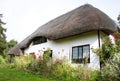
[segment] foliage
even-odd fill
[[[40,58],[35,60],[34,62],[30,63],[28,67],[27,68],[27,72],[28,72],[32,73],[30,72],[46,77],[51,77],[57,80],[58,81],[93,81],[101,79],[100,72],[98,71],[94,71],[88,68],[87,65],[77,67],[73,67],[69,64],[68,64],[66,59],[65,58],[61,59],[56,59],[58,60],[54,61],[49,57],[50,51],[50,49],[48,49],[44,52],[43,59],[41,56]]]
[[[8,42],[7,43],[7,47],[10,48],[14,47],[18,42],[15,40],[13,39]]]
[[[13,65],[11,66],[15,66],[13,67],[20,69],[25,69],[25,67],[26,67],[34,60],[32,56],[30,55],[23,56],[25,55],[21,56],[15,56]]]
[[[104,79],[104,80],[109,81],[113,80],[114,81],[119,81],[120,79],[120,39],[117,38],[116,42],[115,40],[115,44],[112,44],[111,40],[107,37],[108,38],[103,39],[103,43],[104,42],[102,46],[103,47],[98,49],[94,49],[92,50],[100,56],[100,61],[104,63],[104,67],[101,68],[102,75]],[[115,37],[116,40],[116,35]],[[115,34],[117,35],[119,34]]]
[[[27,68],[29,72],[37,73],[37,74],[46,75],[47,76],[49,75],[49,73],[48,74],[46,74],[48,70],[49,71],[49,67],[48,67],[51,63],[50,62],[51,62],[51,57],[49,57],[50,56],[50,53],[51,52],[49,48],[45,51],[43,56],[39,56],[39,58],[38,59],[36,59],[34,61],[30,63],[29,66]],[[42,54],[39,54],[42,55]],[[41,52],[40,52],[41,53]]]
[[[110,80],[116,81],[120,81],[120,51],[119,53],[115,53],[114,56],[109,59],[105,64],[106,65],[103,69],[102,71],[102,75],[108,80],[106,81],[112,81]]]
[[[1,55],[0,57],[0,64],[5,64],[5,61],[3,57]]]
[[[3,25],[7,24],[3,22],[1,18],[2,18],[2,14],[0,14],[0,56],[1,54],[4,58],[7,57],[7,53],[9,49],[10,51],[10,47],[11,48],[18,43],[16,42],[18,41],[12,40],[11,39],[8,43],[6,40],[6,33],[5,35],[6,30],[7,29],[3,28]]]
[[[0,56],[1,54],[4,58],[5,57],[5,53],[4,52],[6,48],[6,34],[5,36],[6,29],[1,26],[5,24],[1,19],[2,18],[2,14],[0,14]]]
[[[113,56],[114,52],[114,45],[112,43],[111,39],[108,37],[104,37],[102,40],[103,43],[101,48],[93,49],[91,50],[94,52],[99,56],[100,56],[101,65],[102,63],[104,65],[111,56]]]
[[[9,50],[17,44],[19,43],[15,40],[14,39],[10,40],[10,41],[6,43],[6,49],[5,50],[6,56],[7,58],[7,54]]]
[[[57,60],[50,65],[48,65],[48,63],[44,61],[44,63],[42,60],[38,62],[38,61],[35,62],[30,65],[27,69],[29,69],[26,71],[30,72],[35,73],[39,75],[41,75],[45,77],[51,77],[57,80],[58,81],[93,81],[97,80],[100,81],[98,80],[102,77],[99,78],[98,76],[100,76],[100,72],[98,71],[91,71],[93,70],[86,68],[88,67],[83,66],[83,67],[81,66],[77,67],[73,67],[64,61],[66,60],[64,59],[59,60],[61,59]]]
[[[120,27],[120,13],[117,18],[119,25]]]
[[[64,58],[60,60],[57,60],[53,63],[51,67],[52,67],[51,70],[52,70],[51,73],[52,77],[61,81],[73,81],[77,80],[77,75],[75,74],[76,72],[75,68],[70,66],[70,65],[66,63],[66,59]]]
[[[2,14],[0,14],[0,37],[4,39],[6,38],[6,35],[3,33],[7,30],[1,26],[6,24],[1,20],[2,16]]]
[[[8,64],[3,67],[5,68],[9,68],[14,69],[12,68],[24,70],[26,72],[32,74],[30,73],[34,74],[44,77],[48,78],[52,78],[56,80],[57,81],[99,81],[99,80],[101,81],[102,79],[101,75],[99,71],[95,71],[88,68],[86,64],[82,66],[81,65],[77,67],[76,66],[74,67],[67,63],[67,62],[66,58],[61,59],[57,59],[53,61],[50,56],[50,53],[51,51],[49,47],[47,50],[45,50],[43,57],[41,55],[38,59],[34,59],[32,55],[20,56],[16,56],[14,59],[14,63]]]

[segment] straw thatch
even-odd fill
[[[15,46],[7,52],[9,53],[7,54],[14,55],[23,55],[22,51],[19,46],[20,45],[17,45]]]
[[[79,34],[86,32],[87,32],[95,30],[100,30],[108,34],[112,33],[117,31],[117,29],[116,25],[113,20],[111,20],[108,16],[98,9],[88,4],[86,4],[82,6],[63,15],[52,20],[39,28],[33,33],[24,40],[19,44],[20,48],[27,48],[32,41],[35,37],[45,37],[50,40],[54,40],[67,37]]]

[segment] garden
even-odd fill
[[[83,64],[83,66],[73,67],[69,64],[67,62],[65,58],[54,61],[53,61],[51,57],[49,57],[51,52],[50,49],[47,49],[43,57],[39,57],[38,59],[34,59],[32,55],[16,56],[13,63],[9,63],[9,58],[4,59],[1,55],[0,58],[0,81],[32,81],[30,80],[37,81],[120,81],[120,44],[120,40],[118,39],[119,35],[120,34],[114,34],[115,37],[116,35],[116,42],[114,45],[108,37],[105,37],[101,40],[104,42],[101,48],[93,49],[92,50],[100,57],[100,61],[101,69],[99,70],[93,70],[87,67],[87,63]]]

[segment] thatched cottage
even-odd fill
[[[68,62],[72,64],[73,65],[82,64],[85,57],[88,57],[88,66],[94,69],[98,69],[100,68],[100,64],[99,57],[95,54],[92,52],[91,48],[96,48],[101,47],[102,43],[101,39],[103,36],[107,36],[117,31],[117,26],[111,18],[109,17],[104,13],[98,9],[88,4],[86,4],[73,10],[54,19],[40,27],[34,32],[17,45],[10,50],[9,50],[8,54],[11,55],[22,55],[26,53],[33,53],[33,52],[37,54],[39,52],[37,51],[43,50],[49,48],[51,48],[52,52],[52,58],[55,59],[60,59],[64,57],[68,60]]]

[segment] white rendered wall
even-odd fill
[[[61,39],[57,40],[49,40],[45,43],[40,44],[36,45],[30,45],[30,46],[26,51],[26,53],[30,53],[35,52],[37,55],[39,49],[40,50],[44,50],[48,48],[52,48],[50,49],[53,50],[53,54],[52,52],[53,57],[51,58],[56,59],[60,59],[64,57],[68,60],[69,63],[71,63],[72,58],[72,47],[77,46],[83,45],[90,44],[90,49],[93,48],[98,48],[99,44],[98,46],[98,35],[97,31],[93,31],[91,32],[90,32],[74,36]],[[99,57],[90,50],[90,63],[87,65],[91,68],[96,69],[100,69],[100,64]],[[76,65],[77,64],[73,64],[72,62],[72,65]]]

